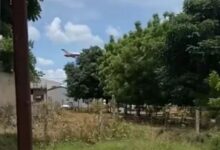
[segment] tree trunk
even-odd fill
[[[87,111],[90,112],[90,102],[88,102],[87,107]]]
[[[145,113],[146,117],[149,117],[149,109],[147,104],[145,108]]]
[[[80,103],[78,98],[78,112],[80,109]]]
[[[136,110],[137,116],[139,116],[140,118],[141,114],[140,115],[141,110],[140,105],[135,106],[137,107]]]
[[[127,112],[127,104],[124,104],[124,115],[125,115],[129,114]]]
[[[129,111],[131,115],[132,113],[132,105],[130,103]]]
[[[117,114],[120,114],[120,110],[119,103],[117,103]]]

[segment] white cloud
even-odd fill
[[[53,65],[54,63],[52,60],[39,57],[37,57],[37,62],[39,65],[44,66]]]
[[[106,33],[109,35],[113,35],[115,37],[119,37],[121,34],[119,29],[112,26],[108,26],[106,30]]]
[[[39,71],[42,71],[45,75],[44,74],[43,78],[50,80],[56,81],[62,83],[66,80],[67,77],[64,70],[59,68],[57,69],[53,69],[43,70],[39,68],[35,68]]]
[[[94,45],[103,46],[104,44],[103,40],[97,35],[93,35],[91,30],[89,27],[89,26],[81,24],[73,24],[72,22],[68,22],[62,27],[61,23],[62,23],[61,19],[57,17],[46,27],[46,33],[50,40],[54,41],[52,42],[67,43],[74,43],[79,44],[86,47]]]
[[[28,27],[28,31],[29,39],[32,40],[36,41],[39,40],[40,36],[40,33],[37,28],[36,29],[33,25],[29,24]]]

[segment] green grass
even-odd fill
[[[35,145],[34,150],[220,150],[217,148],[212,149],[208,148],[209,144],[208,142],[202,143],[191,142],[187,142],[181,139],[177,139],[179,138],[178,136],[176,140],[174,136],[173,140],[167,139],[161,136],[161,137],[153,139],[149,138],[129,138],[126,140],[119,140],[105,141],[101,141],[95,144],[89,144],[82,142],[59,142],[53,145],[49,145],[49,146],[43,148],[36,144]],[[0,135],[0,150],[16,150],[16,136],[11,134],[7,134],[9,135]],[[219,140],[215,142],[215,144],[219,144]]]
[[[194,129],[182,128],[173,128],[165,129],[161,127],[157,127],[141,124],[137,124],[125,122],[127,126],[123,126],[120,124],[117,125],[117,132],[119,129],[120,133],[125,133],[121,131],[125,130],[131,133],[123,137],[116,134],[111,134],[116,136],[108,138],[99,139],[99,142],[92,140],[87,140],[88,138],[87,136],[86,139],[81,138],[77,138],[71,137],[66,139],[64,138],[59,138],[69,142],[64,142],[58,140],[60,139],[51,140],[49,145],[45,147],[42,141],[43,140],[34,139],[35,144],[33,150],[220,150],[220,132],[212,131],[206,131],[202,132],[199,136],[195,134]],[[16,145],[16,134],[4,134],[0,130],[0,150],[17,150]],[[91,126],[85,126],[85,130]],[[77,142],[73,140],[74,139],[82,142]],[[92,142],[97,144],[87,144]],[[82,116],[77,114],[80,119]],[[52,144],[53,140],[57,143]],[[57,131],[51,128],[55,132]],[[65,134],[69,134],[66,131]]]
[[[49,146],[46,150],[202,150],[201,146],[196,145],[192,145],[188,143],[168,142],[163,142],[158,140],[152,141],[145,140],[141,139],[130,139],[130,140],[110,141],[104,142],[100,142],[94,145],[89,145],[84,143],[76,142],[73,143],[69,142],[60,143],[53,146]],[[35,150],[39,150],[41,149],[37,149]]]
[[[12,134],[5,134],[7,135],[0,134],[0,150],[16,150],[17,145],[16,142],[17,144],[16,139],[16,135]]]

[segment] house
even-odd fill
[[[79,100],[79,103],[75,101],[74,102],[74,98],[69,98],[67,95],[67,91],[66,87],[62,85],[62,83],[42,78],[39,82],[30,84],[31,90],[31,97],[32,103],[36,103],[48,99],[60,105],[66,104],[70,102],[73,107],[78,107],[78,105],[81,107],[87,107],[87,105],[83,100]],[[8,105],[12,105],[14,106],[16,105],[15,86],[14,73],[6,73],[1,70],[0,71],[0,107]]]
[[[33,102],[38,102],[39,100],[35,98],[39,98],[41,100],[39,101],[47,100],[51,100],[51,101],[60,105],[61,105],[65,103],[71,99],[67,96],[67,91],[66,87],[62,85],[63,84],[55,81],[49,80],[42,78],[41,79],[38,83],[31,83],[32,95]]]
[[[31,90],[31,99],[33,103],[39,102],[44,100],[49,99],[61,105],[67,101],[71,99],[67,97],[67,91],[65,87],[60,83],[58,82],[45,79],[41,79],[38,83],[32,83],[30,84]],[[15,106],[16,104],[15,87],[14,74],[12,73],[4,73],[4,72],[0,70],[0,107],[8,105],[12,105]]]

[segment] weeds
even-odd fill
[[[95,144],[100,141],[116,140],[118,141],[122,139],[138,139],[145,140],[150,142],[159,141],[163,141],[163,143],[175,142],[178,143],[186,143],[194,145],[206,145],[209,147],[208,150],[219,150],[220,140],[219,136],[212,136],[217,135],[216,133],[212,135],[207,132],[198,136],[194,134],[193,130],[176,128],[171,130],[167,129],[165,130],[159,127],[151,127],[144,125],[140,125],[126,122],[118,117],[114,117],[111,115],[105,113],[105,106],[100,103],[96,103],[91,106],[91,109],[96,113],[78,113],[71,111],[63,110],[58,107],[50,101],[48,101],[34,106],[33,113],[33,126],[34,140],[41,143],[37,145],[42,149],[46,148],[48,144],[52,147],[58,145],[56,144],[62,142],[67,142],[79,141],[91,144]],[[1,110],[1,114],[0,118],[2,122],[4,122],[6,128],[10,126],[15,129],[13,125],[13,119],[15,119],[11,116],[12,112],[10,106],[6,108]]]
[[[40,141],[44,141],[45,143],[50,142],[63,141],[78,140],[89,143],[95,143],[103,139],[109,140],[115,138],[124,138],[129,136],[129,131],[130,129],[128,125],[122,121],[113,117],[109,114],[104,113],[106,110],[105,105],[98,101],[92,103],[91,108],[92,114],[81,113],[71,112],[73,111],[62,110],[57,107],[49,101],[42,103],[35,106],[35,111],[33,119],[34,131],[34,138]]]
[[[15,110],[14,106],[10,105],[7,105],[7,106],[0,108],[0,121],[1,123],[5,134],[7,134],[9,129],[14,128],[16,125],[16,121]]]

